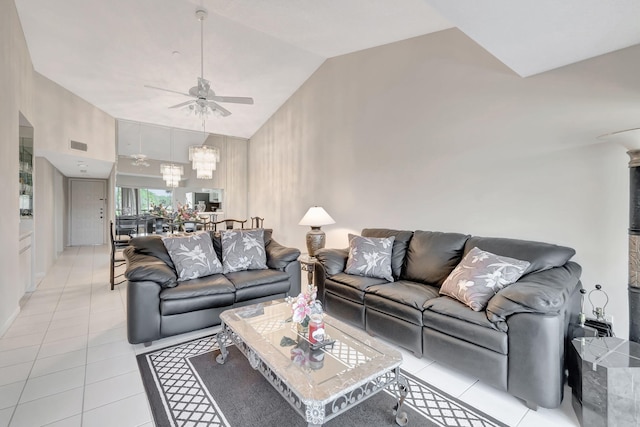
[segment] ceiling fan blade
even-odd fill
[[[167,92],[179,94],[185,96],[191,96],[190,94],[182,92],[172,90],[158,87],[148,85],[144,85],[144,87]]]
[[[196,100],[190,100],[168,107],[169,108],[179,108],[196,102]]]
[[[249,97],[237,97],[221,96],[217,96],[217,95],[210,98],[211,100],[219,102],[225,102],[243,104],[254,104],[254,102],[253,98]]]
[[[219,111],[223,117],[227,117],[227,116],[231,115],[231,112],[226,109],[215,102],[211,101],[208,102],[208,103],[211,107],[211,108]]]

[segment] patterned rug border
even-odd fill
[[[229,423],[190,362],[190,358],[219,350],[216,338],[217,332],[213,334],[141,353],[136,356],[149,402],[154,410],[153,398],[160,400],[165,413],[158,414],[152,409],[152,414],[157,425],[168,425],[172,426],[191,425],[195,412],[197,420],[193,425],[221,426],[232,427]],[[402,374],[407,378],[410,388],[405,404],[435,423],[444,427],[509,427],[502,422],[417,377],[401,368]],[[188,403],[171,400],[185,396],[175,390],[184,386],[184,381],[176,382],[171,379],[162,378],[162,374],[167,374],[176,368],[184,375],[192,374],[194,386],[190,390]],[[426,393],[454,407],[450,409],[444,409],[439,405],[428,405],[429,400],[422,398]],[[154,381],[145,381],[145,372]],[[385,390],[387,394],[394,395],[391,391]],[[433,414],[436,410],[441,414]]]

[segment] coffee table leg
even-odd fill
[[[216,358],[217,363],[224,364],[229,352],[226,348],[225,344],[227,337],[227,329],[226,325],[222,322],[222,329],[217,335],[217,340],[220,351],[220,354]]]
[[[400,393],[400,397],[397,404],[393,407],[393,415],[396,415],[396,423],[400,426],[406,426],[408,422],[408,417],[407,413],[401,410],[405,399],[408,393],[409,388],[408,383],[405,377],[398,372],[397,375],[397,381],[399,388]]]

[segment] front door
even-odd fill
[[[96,180],[76,180],[72,179],[70,182],[70,219],[70,242],[71,246],[91,245],[101,245],[105,243],[105,225],[104,221],[106,205],[106,181]]]

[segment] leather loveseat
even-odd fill
[[[464,234],[423,231],[402,231],[387,229],[363,229],[363,237],[394,237],[391,258],[393,281],[344,273],[349,253],[348,249],[321,249],[316,255],[315,281],[326,311],[411,351],[418,357],[424,356],[457,369],[522,399],[528,407],[536,409],[538,405],[552,409],[560,405],[563,395],[565,356],[569,343],[569,324],[575,322],[580,309],[581,267],[570,260],[576,251],[569,248],[545,243],[499,238],[472,237]],[[498,291],[490,300],[485,310],[475,311],[457,300],[439,294],[440,286],[465,255],[475,247],[494,254],[531,262],[525,273],[516,283]]]
[[[133,238],[124,253],[127,263],[125,274],[127,281],[127,319],[128,341],[133,344],[138,343],[148,344],[158,339],[220,324],[220,313],[231,308],[300,294],[301,278],[299,260],[300,250],[284,247],[271,238],[271,230],[264,230],[264,241],[268,269],[240,271],[224,274],[216,274],[178,282],[175,267],[159,235],[152,235]],[[219,260],[223,260],[219,233],[211,232],[212,241]]]

